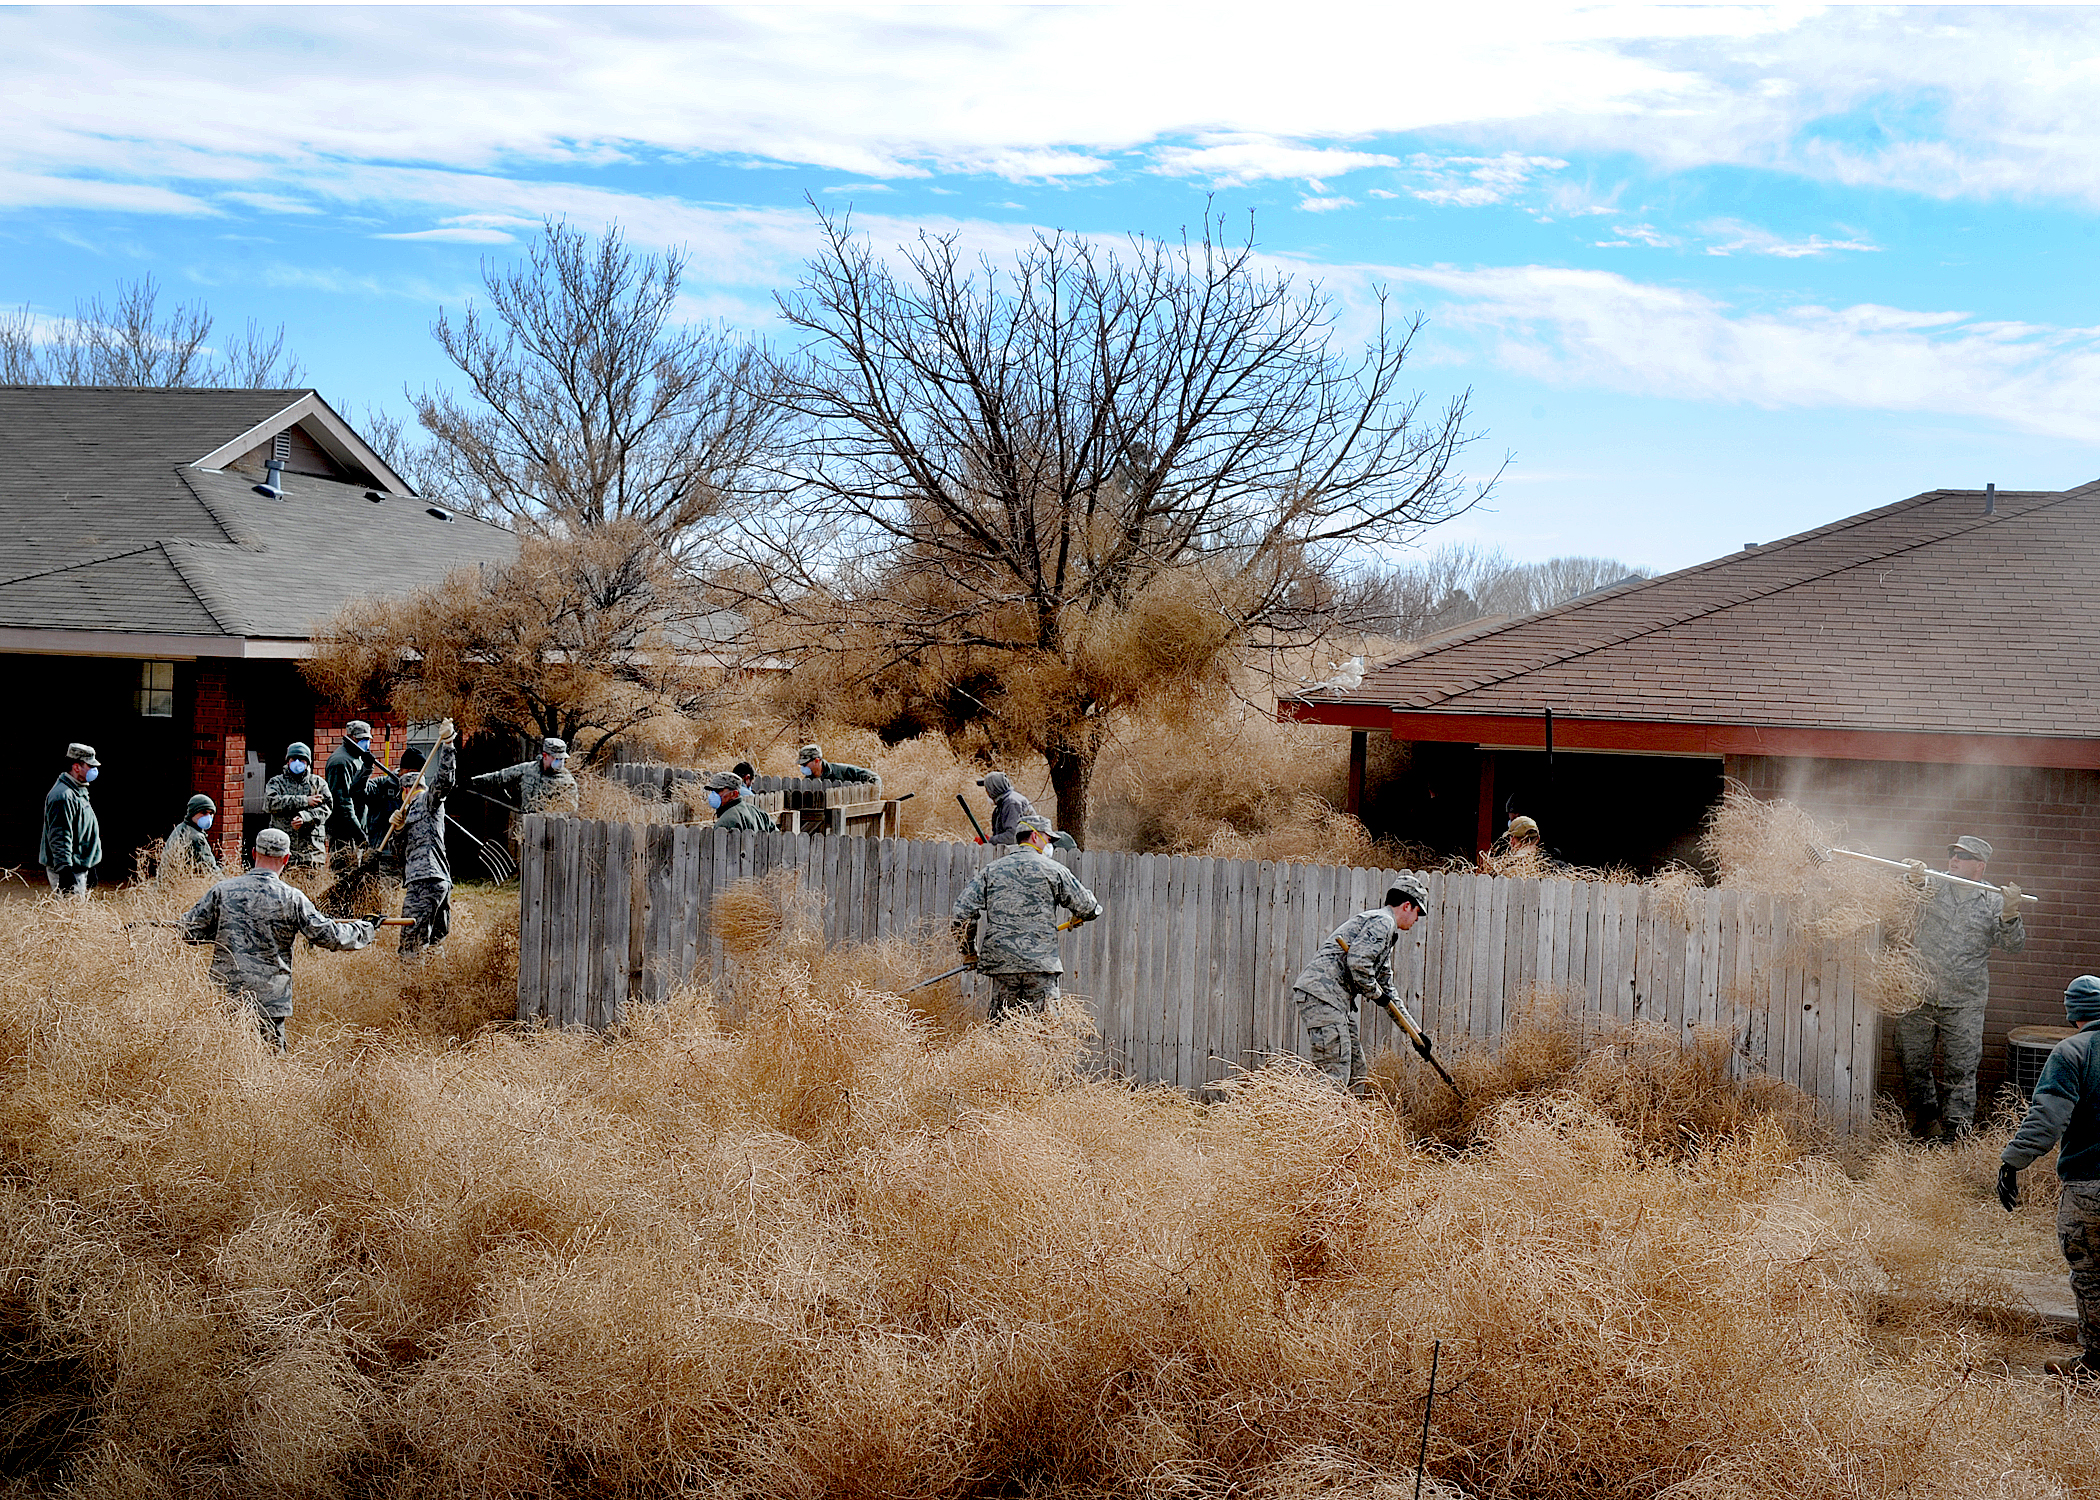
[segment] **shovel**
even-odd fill
[[[976,964],[972,961],[961,964],[950,970],[921,981],[907,988],[903,993],[908,994],[930,986],[974,969]],[[1075,929],[1082,924],[1083,918],[1074,917],[1059,925],[1056,930],[1061,933]]]

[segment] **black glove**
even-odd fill
[[[2019,1171],[2010,1165],[2001,1165],[1997,1180],[1997,1197],[2004,1209],[2009,1213],[2016,1212],[2019,1204]]]
[[[1415,1044],[1415,1048],[1420,1056],[1426,1060],[1430,1059],[1433,1048],[1433,1040],[1426,1032],[1421,1035],[1421,1040]]]
[[[1082,923],[1094,921],[1103,915],[1105,908],[1098,906],[1093,910],[1081,915]]]
[[[377,929],[386,915],[382,912],[375,912],[370,914],[359,916],[356,920],[366,923]]]

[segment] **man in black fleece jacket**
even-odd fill
[[[2050,1373],[2100,1378],[2100,977],[2085,975],[2073,981],[2064,995],[2067,1015],[2081,1029],[2055,1047],[2045,1065],[2023,1122],[2002,1155],[1997,1196],[2009,1213],[2017,1208],[2019,1191],[2018,1174],[2061,1140],[2057,1172],[2063,1184],[2058,1216],[2059,1236],[2077,1303],[2083,1351],[2079,1358],[2048,1362]]]

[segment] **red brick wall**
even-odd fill
[[[407,746],[407,726],[370,711],[353,711],[339,707],[325,707],[316,713],[328,716],[317,721],[313,742],[317,766],[323,766],[343,741],[348,723],[360,719],[372,727],[372,749],[376,757],[388,766],[398,766],[400,756]]]
[[[192,728],[192,787],[213,798],[218,808],[211,837],[223,865],[232,870],[239,868],[244,830],[244,771],[247,747],[243,699],[230,689],[229,670],[225,665],[199,663]]]
[[[2014,881],[2042,899],[2024,918],[2028,941],[2022,954],[1993,954],[1981,1102],[1987,1099],[2004,1072],[2006,1030],[2023,1024],[2063,1025],[2062,991],[2074,976],[2100,970],[2100,772],[1730,756],[1725,772],[1763,799],[1786,797],[1826,823],[1845,823],[1849,845],[1891,858],[1919,858],[1944,869],[1947,845],[1957,836],[1974,833],[1992,843],[1994,854],[1987,877],[1994,882]],[[1898,1077],[1891,1062],[1882,1071],[1883,1090],[1894,1090]]]

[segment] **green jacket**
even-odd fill
[[[39,849],[39,863],[49,870],[65,872],[91,869],[102,862],[103,854],[98,821],[90,802],[88,787],[62,771],[46,797]]]
[[[779,832],[778,825],[768,812],[745,798],[740,797],[717,812],[714,823],[715,828],[742,831]]]
[[[848,764],[826,761],[824,774],[815,780],[830,782],[876,783],[880,781],[879,774],[869,769]]]
[[[163,877],[194,869],[215,875],[220,873],[219,863],[209,841],[191,820],[187,818],[172,830],[165,841],[158,873]]]
[[[292,864],[302,866],[319,865],[326,860],[325,827],[334,810],[324,776],[311,770],[301,777],[284,772],[270,779],[265,788],[265,806],[269,815],[268,826],[285,832],[291,840]],[[320,801],[309,807],[309,800],[318,794]]]

